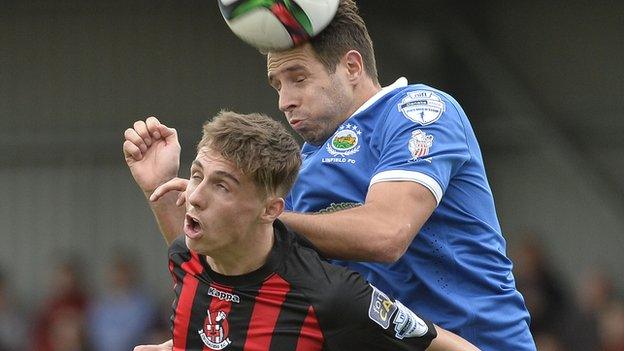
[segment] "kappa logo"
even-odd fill
[[[204,344],[211,349],[216,350],[222,350],[232,343],[228,337],[229,331],[229,325],[226,313],[220,310],[216,314],[213,322],[210,310],[207,310],[207,316],[204,322],[204,326],[198,332]]]
[[[210,287],[208,292],[207,294],[214,297],[218,298],[218,299],[230,302],[240,303],[240,297],[237,295],[226,292],[221,291],[212,287]]]
[[[390,319],[393,314],[397,309],[397,307],[393,301],[389,299],[386,295],[375,287],[371,285],[373,289],[373,293],[371,297],[371,302],[369,308],[369,318],[378,324],[384,329],[388,329],[390,323]]]
[[[445,104],[438,95],[431,91],[425,90],[418,90],[416,91],[408,92],[406,96],[398,103],[398,110],[408,119],[422,125],[428,125],[438,120],[445,111]]]
[[[433,144],[434,139],[433,135],[426,134],[426,133],[419,129],[413,131],[410,139],[408,143],[408,148],[414,160],[421,158],[429,154],[429,151]]]
[[[399,339],[414,337],[420,337],[426,334],[429,328],[425,322],[409,309],[398,301],[395,301],[398,311],[393,321],[395,333],[395,336]]]

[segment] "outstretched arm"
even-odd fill
[[[437,204],[434,196],[429,189],[415,182],[401,181],[375,183],[371,186],[364,204],[358,207],[327,214],[318,214],[284,213],[279,218],[293,230],[307,237],[326,257],[353,260],[387,262],[393,262],[399,259],[405,252],[415,236],[434,210]]]
[[[154,117],[150,117],[143,121],[136,121],[132,128],[128,128],[124,134],[125,140],[123,146],[123,151],[126,162],[137,184],[148,199],[157,187],[176,177],[179,169],[180,157],[180,147],[176,130],[168,127],[161,123]],[[155,216],[164,239],[169,245],[183,230],[184,209],[176,205],[179,193],[171,192],[155,201],[148,201]]]

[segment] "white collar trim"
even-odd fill
[[[399,77],[395,82],[388,86],[384,87],[378,92],[357,109],[349,118],[357,114],[366,109],[385,95],[390,92],[398,88],[404,87],[408,85],[408,80],[404,77]]]

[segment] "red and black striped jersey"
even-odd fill
[[[424,350],[436,335],[433,324],[422,320],[398,301],[393,300],[369,284],[357,273],[329,263],[322,259],[307,240],[288,230],[277,220],[274,226],[275,242],[266,263],[256,271],[240,276],[225,276],[211,270],[204,257],[187,249],[183,235],[175,240],[169,248],[169,267],[175,283],[175,296],[172,318],[173,351],[200,351],[221,350],[261,351],[402,350]]]

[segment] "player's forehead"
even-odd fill
[[[223,156],[220,152],[216,151],[209,147],[202,147],[197,153],[196,157],[191,164],[191,168],[198,168],[207,173],[217,171],[222,171],[230,173],[237,176],[241,176],[242,172],[233,161],[229,160]]]
[[[269,80],[282,73],[297,70],[306,70],[311,71],[322,67],[321,63],[318,60],[310,44],[305,44],[286,51],[270,52],[267,55],[267,72]]]

